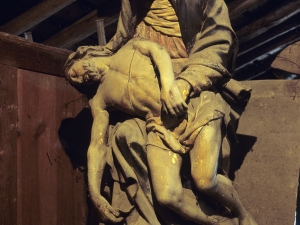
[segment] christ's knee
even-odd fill
[[[183,197],[183,193],[182,188],[178,188],[168,187],[169,188],[164,188],[164,190],[162,190],[156,193],[156,198],[159,204],[161,205],[172,209],[180,207],[180,203],[182,202]]]
[[[127,137],[129,133],[135,130],[137,128],[133,127],[136,125],[130,120],[119,124],[116,130],[116,137],[118,138],[122,138]]]
[[[116,130],[115,136],[118,141],[118,143],[122,143],[126,145],[126,144],[133,143],[137,143],[144,147],[145,143],[145,138],[143,133],[140,128],[134,120],[128,120],[121,123],[119,124]]]
[[[216,188],[217,184],[216,177],[215,175],[208,175],[200,176],[196,174],[197,175],[193,174],[192,175],[196,188],[200,191],[208,194],[214,192]]]

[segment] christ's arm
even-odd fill
[[[101,218],[103,222],[112,222],[114,223],[121,222],[123,219],[119,214],[118,210],[114,209],[100,193],[100,186],[102,181],[103,173],[106,163],[106,157],[107,151],[106,138],[109,121],[109,116],[108,112],[102,108],[98,100],[97,102],[97,93],[94,99],[90,100],[90,104],[93,117],[93,122],[91,134],[91,141],[88,150],[87,154],[88,174],[88,183],[90,195],[91,199],[98,210],[100,214]]]
[[[182,97],[184,94],[180,92],[178,87],[175,81],[171,59],[168,53],[165,48],[154,42],[144,39],[133,39],[132,41],[133,47],[139,51],[142,54],[148,57],[152,58],[159,71],[160,75],[161,89],[161,100],[163,109],[168,112],[174,116],[178,116],[184,114],[187,109],[187,105]]]

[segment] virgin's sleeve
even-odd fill
[[[133,35],[136,23],[136,3],[135,1],[127,0],[122,0],[122,6],[119,17],[118,22],[117,29],[115,34],[112,38],[104,47],[109,50],[109,51],[114,52],[118,51]]]
[[[216,83],[220,79],[224,77],[231,77],[231,72],[233,69],[233,64],[237,50],[237,41],[236,36],[231,26],[227,7],[223,0],[207,0],[203,8],[203,19],[201,28],[194,38],[194,42],[189,52],[189,57],[184,65],[181,73],[178,78],[183,79],[190,83],[193,89],[192,95],[200,92],[208,89]]]

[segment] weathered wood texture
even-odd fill
[[[94,21],[99,18],[97,15],[97,11],[95,10],[79,20],[70,26],[66,28],[47,40],[43,42],[44,44],[57,47],[68,48],[73,45],[86,38],[92,34],[96,32],[95,22]],[[267,2],[267,0],[248,0],[241,2],[237,0],[228,5],[229,14],[231,19],[235,19],[243,13],[247,11],[252,10]],[[117,21],[119,15],[116,15],[110,18],[106,18],[105,22],[105,26],[109,26],[112,23]]]
[[[243,13],[247,12],[245,11],[250,11],[257,8],[262,5],[269,1],[267,0],[242,0],[244,1],[238,0],[236,0],[228,4],[229,15],[231,20],[233,20],[235,19]]]
[[[248,42],[241,44],[239,47],[238,57],[240,57],[259,47],[263,46],[268,43],[270,43],[275,40],[277,40],[281,37],[289,33],[291,34],[288,36],[292,36],[294,33],[298,33],[298,30],[300,26],[300,16],[298,15],[297,15],[285,21],[279,25],[270,29],[270,30],[263,35],[258,36],[252,39]],[[264,51],[261,55],[265,54]],[[271,44],[274,45],[274,43]],[[267,48],[266,45],[265,48]]]
[[[68,48],[73,45],[81,41],[96,32],[95,20],[100,18],[97,15],[97,11],[95,10],[79,20],[70,26],[64,29],[52,37],[47,40],[43,42],[43,44],[57,47]],[[246,11],[259,7],[259,5],[263,5],[267,0],[261,1],[263,0],[248,0],[241,3],[239,0],[237,0],[228,5],[228,7],[231,19],[235,19],[236,18]],[[113,17],[107,18],[103,18],[104,20],[105,26],[109,26],[112,23],[117,21],[119,15],[114,15]]]
[[[108,26],[114,22],[118,21],[118,15],[112,16],[114,17],[99,18],[97,15],[97,10],[95,10],[65,29],[55,35],[47,40],[43,42],[43,44],[56,47],[67,48],[75,44],[91,35],[97,31],[96,20],[99,19],[103,19],[104,21],[104,27]]]
[[[0,32],[0,47],[1,51],[0,58],[0,64],[2,64],[24,69],[55,75],[59,76],[63,76],[63,67],[66,60],[71,51],[47,46],[40,44],[30,42],[22,38],[4,33]]]
[[[76,1],[77,0],[45,0],[40,3],[26,12],[15,18],[15,19],[0,27],[0,31],[5,32],[10,34],[19,35],[36,25],[49,17],[70,4]]]
[[[17,146],[16,142],[17,138],[17,100],[18,100],[16,91],[17,81],[17,69],[12,67],[0,65],[0,225],[12,224],[16,224],[17,220],[17,163]]]
[[[74,171],[68,158],[62,148],[58,138],[58,130],[63,119],[70,117],[75,117],[82,107],[81,95],[74,90],[61,78],[35,73],[23,70],[19,70],[18,77],[18,93],[19,97],[18,110],[18,126],[19,132],[17,153],[18,163],[18,177],[19,181],[18,190],[18,218],[21,224],[84,224],[85,220],[85,187],[83,174]]]
[[[300,2],[298,1],[292,1],[281,8],[269,14],[262,18],[257,20],[249,25],[237,31],[236,32],[237,35],[239,39],[239,43],[243,43],[250,40],[255,37],[261,34],[266,32],[273,27],[281,23],[290,18],[296,14],[300,12]]]
[[[272,64],[272,68],[283,70],[288,72],[300,75],[300,42],[297,42],[285,48],[276,58]]]
[[[64,78],[17,69],[1,65],[0,69],[1,85],[1,123],[1,145],[0,176],[1,188],[0,225],[15,224],[21,225],[38,224],[75,224],[81,225],[86,224],[87,209],[85,192],[86,188],[83,173],[74,170],[69,159],[65,153],[59,140],[58,133],[62,120],[76,116],[82,108],[82,96],[73,88],[65,82]]]
[[[267,80],[265,81],[250,81],[245,83],[253,89],[252,96],[248,105],[240,121],[238,133],[243,135],[240,140],[239,149],[237,149],[237,155],[239,159],[239,164],[234,165],[236,170],[234,184],[245,206],[255,218],[259,224],[277,225],[282,224],[294,224],[300,163],[299,135],[300,131],[300,81],[277,81]]]
[[[256,60],[260,60],[260,58],[264,58],[266,56],[270,55],[277,54],[283,49],[287,46],[295,42],[296,41],[300,40],[300,37],[297,30],[292,30],[292,31],[279,36],[274,40],[270,42],[269,41],[268,47],[264,46],[260,46],[254,49],[253,49],[246,54],[242,55],[241,56],[237,58],[237,62],[236,72],[240,73],[240,70],[250,64],[254,61]]]

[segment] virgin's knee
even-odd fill
[[[166,207],[170,208],[179,207],[181,202],[183,198],[183,192],[181,189],[177,188],[168,188],[163,191],[160,191],[156,193],[156,198],[159,204]]]

